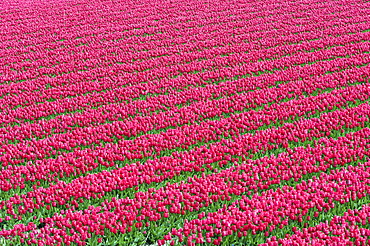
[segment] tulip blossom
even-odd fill
[[[233,245],[244,242],[267,245],[369,245],[368,216],[370,136],[370,28],[370,2],[352,0],[256,1],[153,0],[140,2],[129,0],[74,1],[2,0],[0,7],[0,242],[7,245]]]

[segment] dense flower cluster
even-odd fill
[[[346,169],[334,170],[329,174],[323,174],[318,178],[314,178],[296,185],[296,187],[286,186],[275,191],[271,190],[262,193],[254,195],[250,198],[244,196],[239,200],[231,205],[207,216],[201,220],[197,219],[185,223],[183,228],[178,230],[174,230],[170,233],[177,236],[183,235],[188,236],[188,242],[193,240],[212,242],[211,237],[216,234],[226,236],[238,232],[242,235],[246,236],[249,229],[254,234],[258,231],[266,231],[266,234],[279,226],[281,230],[290,220],[297,220],[301,222],[310,209],[315,208],[320,212],[329,210],[335,207],[334,201],[345,203],[351,200],[355,200],[369,195],[370,191],[369,186],[369,179],[370,175],[369,168],[369,162],[355,167],[350,166]],[[199,237],[201,230],[207,231],[206,238]],[[221,243],[223,237],[214,240],[215,245]]]
[[[271,239],[264,245],[319,245],[338,244],[357,245],[365,245],[369,244],[370,232],[369,228],[362,228],[365,226],[369,225],[370,212],[370,208],[367,204],[361,207],[361,208],[353,210],[349,209],[345,212],[343,216],[335,216],[331,221],[327,221],[314,227],[305,228],[301,231],[293,227],[294,235],[288,235],[287,238],[277,240],[275,237]],[[355,240],[355,243],[352,241]]]
[[[208,150],[201,146],[186,152],[174,152],[171,157],[160,157],[141,165],[137,163],[113,170],[109,172],[103,172],[76,179],[68,184],[61,182],[46,188],[40,188],[28,193],[25,198],[20,200],[18,195],[7,202],[3,201],[0,206],[9,206],[13,203],[20,204],[23,199],[24,204],[18,213],[23,214],[36,207],[45,206],[45,202],[54,206],[58,204],[65,204],[71,197],[77,198],[90,198],[114,189],[122,190],[143,183],[159,182],[185,172],[200,171],[205,168],[213,168],[209,165],[216,161],[221,168],[229,161],[238,161],[237,156],[242,157],[250,151],[254,153],[266,149],[270,150],[278,148],[282,145],[288,147],[289,141],[303,141],[316,137],[324,137],[333,130],[340,130],[345,126],[351,124],[351,127],[359,127],[370,121],[369,113],[370,107],[367,103],[350,110],[335,111],[310,120],[300,120],[295,125],[287,123],[278,129],[270,129],[258,131],[254,134],[245,134],[241,135],[237,131],[233,136],[232,140],[224,140],[208,145]],[[11,180],[24,187],[24,183],[19,184],[19,178],[13,179],[22,170],[14,168],[12,173],[7,170],[3,172],[9,186]],[[48,166],[42,165],[40,169],[35,172],[21,172],[35,179],[42,179],[42,173],[48,170]],[[293,115],[292,111],[303,113],[304,111],[298,111],[294,108],[284,110],[281,114],[277,109],[280,118],[286,118]],[[244,123],[246,130],[259,126],[261,117],[257,117],[251,128],[239,118],[238,123]],[[242,118],[248,122],[253,119],[252,114]],[[318,95],[312,102],[320,103]],[[222,124],[217,127],[222,130],[221,126],[233,126],[229,124]],[[322,100],[326,103],[328,98],[323,95]],[[50,171],[55,171],[55,167],[51,164]],[[337,104],[334,98],[329,102]],[[56,173],[63,174],[63,168]],[[165,139],[160,143],[171,142]],[[226,128],[224,133],[228,133],[230,129]],[[312,98],[307,98],[300,101],[307,101]],[[357,156],[361,153],[350,153]],[[205,131],[206,135],[213,132]],[[189,141],[197,135],[188,139],[184,138]],[[370,96],[370,92],[363,94]],[[264,111],[259,115],[266,115]],[[312,109],[306,108],[310,113]],[[114,157],[119,157],[117,152]],[[180,133],[175,134],[182,137]],[[33,198],[37,198],[35,203]],[[13,211],[8,209],[14,215]]]
[[[73,1],[65,0],[9,1],[0,2],[0,181],[0,242],[26,245],[137,245],[194,245],[199,244],[230,245],[236,242],[269,245],[369,245],[370,149],[370,2],[354,0],[244,1],[160,0],[139,2],[130,0]]]

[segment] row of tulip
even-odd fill
[[[127,15],[127,12],[119,11],[125,8],[123,5],[111,11],[107,17],[110,18],[117,18],[116,14],[121,15],[119,22],[114,24],[103,27],[99,26],[93,29],[89,26],[89,22],[97,22],[95,16],[90,13],[80,16],[79,12],[73,14],[69,20],[73,21],[74,17],[86,18],[86,21],[80,26],[89,28],[86,30],[82,29],[78,30],[84,37],[89,36],[91,42],[96,41],[92,38],[96,33],[109,40],[113,37],[120,37],[119,35],[123,33],[132,36],[139,33],[148,32],[156,28],[160,28],[159,30],[164,31],[174,29],[181,29],[207,24],[210,20],[216,25],[225,18],[230,24],[237,19],[249,20],[249,27],[254,27],[256,21],[262,21],[258,17],[267,19],[271,16],[282,15],[276,10],[276,6],[286,10],[293,7],[298,7],[294,13],[284,13],[284,18],[292,17],[293,21],[300,24],[304,23],[311,24],[309,21],[299,18],[307,15],[307,7],[299,3],[292,3],[288,5],[285,3],[275,3],[258,6],[254,6],[254,12],[248,11],[250,3],[245,2],[243,6],[232,4],[225,5],[223,1],[215,1],[215,3],[207,3],[214,8],[219,8],[217,12],[213,11],[207,11],[207,5],[199,4],[195,0],[194,5],[188,7],[193,12],[195,8],[205,10],[195,15],[173,16],[169,18],[158,13],[143,19],[131,15]],[[40,28],[32,32],[26,34],[22,33],[14,33],[14,35],[20,38],[26,46],[40,44],[40,37],[46,39],[44,43],[51,43],[59,39],[49,32],[43,33],[44,29]],[[331,6],[330,13],[341,12],[342,18],[347,16],[346,14],[349,9],[356,9],[357,11],[351,15],[357,14],[362,11],[357,8],[358,3],[352,2],[352,4],[347,6]],[[327,14],[327,8],[320,8],[315,15],[317,22],[327,19],[332,19]],[[5,48],[12,44],[16,47],[20,46],[9,41],[16,40],[12,34],[8,36],[2,36],[2,48]],[[43,25],[47,24],[47,28],[53,28],[57,36],[61,29],[56,29],[54,18],[52,23],[46,21]],[[75,38],[76,32],[60,33],[69,41]],[[70,14],[71,9],[67,9],[62,10]],[[19,28],[18,26],[12,26],[13,30]],[[331,3],[320,3],[325,6]],[[123,32],[121,26],[126,26]],[[27,28],[34,29],[32,25]],[[50,18],[50,16],[43,16],[45,18]],[[7,16],[4,12],[4,19]],[[224,15],[225,11],[228,15]]]
[[[208,146],[209,150],[203,147],[197,148],[188,152],[176,153],[176,159],[167,157],[167,158],[162,157],[157,160],[149,161],[146,164],[138,166],[136,164],[117,169],[110,172],[102,172],[97,174],[79,178],[68,184],[61,182],[48,188],[41,188],[20,196],[16,195],[6,202],[4,200],[1,204],[7,207],[7,213],[14,216],[14,218],[21,219],[23,214],[45,206],[49,210],[51,206],[65,205],[72,196],[71,204],[75,207],[79,206],[77,201],[84,202],[80,198],[93,199],[113,190],[124,190],[142,183],[161,182],[167,179],[170,179],[185,172],[200,171],[205,168],[212,168],[209,163],[216,162],[222,167],[229,161],[235,162],[239,160],[236,156],[248,155],[248,150],[255,154],[258,150],[272,150],[280,147],[280,144],[287,145],[286,140],[293,141],[298,141],[299,138],[306,140],[315,137],[323,137],[332,130],[340,130],[342,126],[346,126],[351,128],[360,126],[365,127],[364,123],[369,120],[367,116],[369,109],[369,104],[363,104],[358,107],[350,109],[338,111],[322,115],[321,119],[303,120],[299,121],[296,125],[286,124],[280,128],[272,130],[259,131],[254,135],[249,134],[233,138],[233,141],[227,140],[214,144]],[[16,205],[19,209],[17,215],[13,209],[13,204],[24,204],[20,206]],[[356,153],[348,151],[349,154],[356,156],[362,156],[363,152]],[[193,158],[189,153],[196,153],[197,159]],[[299,175],[298,170],[293,170],[295,175]],[[61,174],[61,169],[56,172]],[[225,153],[222,157],[219,153]],[[261,184],[261,188],[267,184]],[[251,142],[258,144],[250,145]],[[132,177],[133,173],[138,176]],[[99,183],[98,187],[94,184]],[[281,135],[279,139],[277,134]],[[288,111],[288,115],[292,115]],[[168,161],[168,168],[166,164]]]
[[[59,93],[56,95],[54,90],[49,90],[47,94],[49,96],[47,97],[41,95],[40,99],[38,101],[37,96],[38,95],[31,95],[33,96],[32,100],[20,99],[26,101],[24,102],[34,101],[35,103],[40,101],[41,102],[51,98],[57,98],[60,96]],[[4,88],[4,92],[8,93],[10,90],[15,91],[14,93],[18,92],[16,91],[23,92],[24,95],[24,92],[25,88],[23,84],[11,84],[8,86],[16,86],[16,88]],[[12,101],[6,100],[7,103],[3,103],[2,105],[12,105],[14,102],[14,106],[18,105],[22,102],[18,102],[14,100],[14,95],[9,98]],[[87,86],[82,86],[82,85],[76,89],[80,90],[82,88],[92,88],[93,91],[95,87]],[[34,80],[31,84],[34,89],[33,90],[37,89],[38,88],[37,83],[35,85]],[[278,42],[282,43],[287,42],[286,38],[285,40],[279,37]],[[76,66],[75,62],[69,62],[69,66],[71,66],[75,68]],[[70,95],[71,92],[70,88],[64,88],[67,89],[66,93]],[[123,57],[119,59],[122,60],[130,60],[130,62],[132,58],[129,59],[125,57]],[[79,94],[86,93],[86,91],[83,92],[78,90]],[[250,51],[252,48],[252,46],[248,45],[247,45]],[[172,55],[168,57],[168,59],[172,59],[173,57]],[[152,72],[157,76],[158,76],[158,72]],[[275,43],[271,43],[272,48],[274,45],[277,41],[275,41]],[[353,20],[355,24],[358,20],[354,19]],[[318,34],[314,33],[314,36],[318,37]],[[265,38],[264,36],[260,36],[257,38]],[[163,64],[163,60],[161,60],[157,62],[159,62]],[[185,54],[181,54],[181,57],[187,57],[183,55]],[[122,70],[121,66],[116,67],[120,69]],[[76,61],[81,59],[76,57]],[[301,36],[297,39],[301,40]],[[12,68],[17,70],[20,68]],[[89,77],[90,79],[94,79],[90,76]],[[103,54],[96,54],[98,56]],[[148,65],[148,61],[144,61],[147,63]],[[76,73],[74,73],[70,76],[72,76]],[[79,83],[75,84],[77,85],[81,83]],[[306,37],[302,37],[303,39]],[[89,66],[91,65],[85,64]],[[75,82],[76,78],[74,78]],[[75,85],[71,85],[74,87]],[[104,88],[108,88],[110,87],[106,87]],[[73,88],[74,90],[77,88]],[[254,46],[256,45],[251,44]],[[96,62],[95,60],[94,65]],[[99,74],[101,74],[100,71]],[[65,79],[66,78],[62,79],[65,80]],[[98,48],[97,46],[96,49]],[[112,85],[115,86],[117,85]]]
[[[158,130],[160,129],[177,126],[183,124],[187,124],[194,123],[208,117],[213,117],[222,114],[224,109],[215,110],[220,106],[218,104],[220,100],[205,102],[212,105],[211,107],[197,106],[205,103],[201,102],[179,109],[175,109],[164,112],[160,112],[146,117],[136,117],[129,121],[116,121],[96,127],[78,128],[71,132],[67,132],[66,134],[56,135],[37,141],[35,139],[14,145],[10,144],[2,146],[1,150],[7,152],[0,157],[3,162],[3,165],[22,163],[26,160],[31,160],[37,158],[44,158],[53,155],[59,150],[70,150],[76,146],[88,146],[94,143],[99,145],[101,141],[113,142],[115,138],[120,139],[134,137],[138,135],[154,129]],[[361,60],[355,61],[347,60],[347,58],[343,58],[345,61],[343,65],[333,63],[342,69],[355,64],[363,64],[362,62],[370,59],[361,54],[356,58],[364,58]],[[252,103],[251,106],[255,107],[257,99],[243,97],[248,102],[241,102],[243,106]],[[225,106],[230,108],[231,104],[226,100]],[[89,139],[82,137],[87,134],[89,135]],[[236,97],[242,97],[244,94],[236,95]],[[29,148],[27,144],[32,144]],[[235,110],[236,106],[231,108]],[[202,111],[198,110],[202,107]]]
[[[319,178],[313,177],[312,180],[304,181],[294,187],[289,186],[285,186],[276,190],[270,190],[257,194],[251,196],[253,197],[242,196],[242,198],[229,206],[225,207],[214,213],[210,213],[203,218],[185,222],[183,227],[179,229],[173,229],[163,240],[159,240],[159,245],[163,245],[166,240],[172,240],[171,235],[179,237],[180,242],[185,235],[188,242],[202,243],[206,242],[218,245],[222,242],[222,237],[236,233],[242,236],[252,235],[259,231],[264,231],[266,236],[277,227],[281,229],[291,221],[303,221],[303,218],[307,220],[316,216],[322,211],[328,211],[335,208],[334,201],[344,203],[364,198],[369,202],[370,189],[369,184],[370,171],[369,167],[370,163],[366,162],[355,167],[351,166],[338,170],[333,170],[330,174],[322,173]],[[218,237],[213,240],[212,237]],[[313,212],[315,208],[317,211]]]
[[[226,96],[231,94],[235,88],[240,88],[237,92],[241,92],[243,88],[250,89],[255,87],[249,78],[248,84],[244,83],[246,79],[237,82],[238,87],[234,81],[228,81],[215,86],[211,85],[201,89],[197,88],[175,93],[170,95],[166,95],[150,97],[146,97],[146,101],[137,101],[126,105],[122,103],[104,106],[97,109],[87,109],[82,113],[76,113],[72,115],[61,115],[48,121],[40,120],[30,124],[24,124],[14,130],[14,127],[7,127],[1,129],[4,135],[1,142],[20,140],[20,136],[28,136],[30,139],[34,131],[45,133],[50,132],[53,128],[57,134],[59,128],[64,129],[69,126],[74,126],[78,122],[81,127],[90,126],[84,122],[103,122],[96,115],[100,115],[110,121],[115,120],[121,115],[119,118],[123,120],[128,115],[135,115],[135,109],[138,109],[137,113],[149,113],[158,110],[164,110],[186,102],[199,100],[199,98],[210,99],[204,94],[213,95],[213,99],[224,95],[222,92],[227,93]],[[282,65],[277,64],[269,70],[274,70],[280,67],[288,66],[294,63],[294,59],[291,64],[283,61]],[[28,119],[35,116],[27,109],[22,110],[28,113],[20,118]],[[50,107],[60,107],[62,111],[66,109],[63,104],[58,105],[48,104],[44,112]],[[77,103],[73,100],[65,100],[68,104],[78,107],[79,103]],[[116,98],[119,94],[127,95],[126,90],[115,91]],[[333,54],[337,54],[341,51],[334,48],[329,50]],[[80,97],[88,104],[93,104],[87,97]],[[367,43],[361,43],[359,44],[354,44],[354,47],[361,47]],[[34,112],[44,111],[39,106]],[[308,58],[300,54],[296,56],[304,59]],[[62,119],[67,125],[61,126],[60,123]],[[137,96],[142,93],[136,89]],[[149,107],[151,104],[159,106],[153,107]],[[146,108],[151,108],[151,111],[147,111]],[[37,133],[35,137],[41,137]],[[344,56],[349,53],[344,52]],[[310,61],[315,61],[311,57]],[[258,86],[263,88],[263,84]],[[330,56],[330,53],[324,52]],[[350,43],[350,40],[345,41]],[[8,119],[11,116],[7,115]],[[14,116],[12,121],[14,122]],[[104,116],[102,115],[104,111]]]
[[[11,124],[17,117],[21,123],[24,119],[44,117],[55,111],[68,112],[82,109],[95,104],[102,105],[102,95],[107,102],[116,102],[117,98],[111,96],[124,95],[119,101],[131,100],[140,96],[144,90],[147,93],[159,93],[161,88],[163,87],[163,83],[154,82],[143,86],[139,85],[132,87],[128,87],[117,90],[110,91],[101,95],[94,93],[87,96],[80,96],[71,100],[69,97],[72,90],[73,95],[83,94],[87,91],[80,91],[80,88],[91,88],[92,91],[100,91],[113,86],[109,78],[102,83],[95,83],[88,85],[86,83],[77,83],[73,85],[66,85],[64,90],[48,89],[44,95],[42,90],[39,98],[31,91],[27,96],[27,93],[21,93],[22,97],[18,97],[14,98],[14,95],[10,95],[9,98],[3,98],[3,105],[9,105],[11,99],[11,104],[18,105],[22,105],[22,102],[13,99],[19,99],[25,102],[33,101],[34,103],[43,102],[44,103],[23,108],[19,108],[13,111],[3,113],[4,120],[9,121]],[[239,65],[240,62],[247,62],[253,57],[249,54],[241,56],[237,53],[226,57],[216,57],[218,61],[214,62],[215,59],[199,61],[194,61],[199,64],[190,64],[181,66],[187,71],[197,71],[208,70],[211,66],[213,70],[217,67],[221,68],[225,65],[222,59],[229,64],[236,63],[234,66]],[[309,53],[311,58],[306,58],[301,54],[290,57],[282,65],[274,61],[266,61],[266,66],[253,68],[253,64],[248,66],[248,73],[260,73],[270,69],[270,71],[296,64],[302,64],[302,61],[309,62],[332,57],[330,53],[324,52],[321,59]],[[351,37],[350,40],[345,39],[337,44],[338,45],[356,40],[366,40],[368,34],[365,33],[359,37]],[[199,80],[201,74],[204,80],[211,75],[213,71],[192,75],[193,83]],[[179,69],[178,65],[165,69],[170,71],[178,73]],[[172,83],[172,86],[176,88],[176,80],[170,80],[166,83]],[[182,88],[190,84],[180,80]],[[44,100],[55,100],[62,97],[66,99],[49,102]],[[113,88],[119,87],[122,83],[114,83]],[[38,84],[33,83],[34,89],[39,88]],[[25,111],[35,115],[23,115]],[[157,76],[159,71],[150,71]],[[4,92],[9,92],[10,88],[4,88]],[[239,53],[252,47],[245,47]],[[227,72],[231,68],[222,68]],[[143,78],[138,80],[142,82],[147,78]],[[168,77],[168,72],[165,72],[165,77]],[[343,56],[347,55],[350,50],[348,50]],[[360,47],[367,44],[358,44]],[[260,62],[254,65],[261,66]],[[118,66],[117,69],[122,69],[122,66]],[[283,45],[283,50],[288,51]],[[315,45],[309,49],[315,49]],[[22,86],[19,90],[25,90]],[[361,47],[360,51],[365,52]],[[293,52],[290,48],[288,52]],[[341,39],[336,38],[337,42]],[[125,79],[123,83],[127,84]],[[87,99],[89,103],[85,103]],[[131,79],[131,82],[136,81]],[[32,100],[28,97],[32,97]]]
[[[339,226],[346,219],[353,220],[354,213],[335,218],[324,226],[318,222],[330,221],[333,216],[369,203],[370,106],[369,67],[369,34],[370,3],[353,0],[330,0],[264,1],[261,5],[252,0],[208,1],[190,0],[182,2],[163,0],[137,2],[132,0],[70,1],[55,0],[48,2],[40,0],[31,6],[27,1],[18,9],[16,2],[0,2],[0,15],[4,17],[0,27],[0,50],[0,212],[0,244],[72,245],[129,245],[142,244],[175,245],[265,243],[271,245],[342,243],[366,243],[367,230],[366,219],[360,224]],[[344,235],[336,239],[328,230]]]
[[[185,149],[200,145],[222,140],[220,139],[247,133],[277,123],[286,121],[290,122],[304,115],[311,116],[330,109],[337,108],[349,107],[348,101],[359,103],[367,101],[370,94],[368,86],[360,84],[342,89],[298,100],[279,103],[275,101],[269,101],[271,105],[266,105],[257,111],[249,111],[242,113],[233,113],[233,111],[248,107],[249,100],[241,96],[230,110],[228,104],[223,107],[219,105],[220,116],[226,113],[232,113],[222,120],[211,120],[195,125],[185,125],[181,127],[157,134],[144,135],[129,141],[120,141],[115,144],[108,144],[102,148],[97,148],[94,152],[89,149],[75,151],[56,159],[41,160],[21,166],[8,166],[1,170],[2,191],[18,188],[26,188],[25,183],[34,184],[44,180],[50,181],[54,178],[69,176],[77,173],[81,174],[103,166],[114,166],[113,161],[119,160],[128,163],[136,160],[140,160],[168,155],[180,148]],[[273,100],[279,97],[270,92],[279,92],[270,88],[269,93],[261,92],[251,92],[250,98],[258,98],[262,101],[271,96]],[[284,98],[280,94],[280,101]],[[286,90],[282,87],[281,91]]]
[[[133,199],[117,199],[113,197],[111,201],[106,200],[98,207],[89,206],[88,210],[73,212],[72,209],[60,212],[66,216],[56,215],[49,219],[42,219],[41,222],[60,229],[52,228],[48,226],[41,230],[41,234],[52,233],[56,236],[48,238],[68,238],[65,229],[71,228],[72,239],[76,240],[80,239],[85,240],[87,233],[104,234],[104,228],[108,228],[113,233],[119,230],[123,233],[131,231],[129,227],[134,225],[138,228],[164,218],[168,218],[172,214],[180,214],[185,215],[187,211],[198,210],[220,200],[230,200],[232,196],[240,196],[247,193],[250,198],[243,197],[241,203],[237,202],[241,209],[245,210],[248,206],[259,206],[267,212],[263,214],[264,220],[270,208],[266,203],[271,206],[271,199],[279,200],[277,196],[284,195],[280,189],[274,192],[269,190],[259,195],[259,192],[275,184],[294,179],[295,183],[304,175],[311,173],[325,172],[333,167],[347,165],[352,162],[356,162],[369,154],[370,141],[367,137],[370,129],[366,128],[361,131],[349,134],[336,140],[324,138],[318,141],[316,146],[304,148],[296,148],[285,153],[252,161],[250,160],[217,173],[205,176],[189,178],[187,183],[182,183],[169,184],[157,190],[150,189],[146,192],[138,192]],[[210,232],[207,240],[213,237],[212,232],[223,236],[230,235],[230,224],[236,224],[232,226],[241,230],[241,225],[237,222],[239,217],[229,221],[229,225],[221,223],[216,219],[218,228],[225,229],[224,233],[215,231],[208,225],[216,223],[212,216],[220,216],[220,212],[208,214],[209,220],[203,223],[198,220],[206,215],[202,212],[196,220],[185,223],[184,230],[195,231],[198,226]],[[331,197],[341,202],[347,202],[351,199],[356,200],[356,196],[361,197],[363,192],[345,194],[340,188],[336,187],[336,195],[341,194],[346,197]],[[19,225],[11,230],[3,231],[3,236],[16,235],[36,227],[31,225],[25,226]],[[359,169],[353,170],[354,166],[349,166],[348,170],[344,169],[345,175],[339,178],[350,179],[357,182],[361,180],[358,176],[349,175],[349,170],[359,173]],[[260,224],[255,215],[253,222],[256,226],[249,224],[250,228],[243,227],[243,231],[251,229],[255,232],[259,230],[265,231],[267,224],[261,229]],[[269,228],[271,232],[278,224],[282,228],[287,219],[281,224],[282,219],[278,220],[273,219]],[[289,204],[280,203],[281,206],[287,206],[284,211],[297,214],[299,210],[287,208]],[[330,209],[327,203],[318,202],[318,210]],[[344,188],[354,191],[358,189],[351,189],[348,182],[338,183]],[[174,235],[179,236],[182,229],[170,231]],[[301,212],[306,215],[309,209],[306,205]],[[293,187],[285,186],[282,191],[293,190]],[[93,221],[99,221],[105,227],[100,227]],[[317,196],[312,186],[308,191]],[[293,215],[289,215],[290,220],[298,219]],[[261,199],[266,195],[269,201]],[[277,215],[287,215],[278,211]],[[333,170],[329,173],[332,175],[337,171]],[[189,236],[189,232],[184,232],[185,236]],[[246,212],[253,212],[254,207]],[[229,212],[224,207],[222,212]],[[360,178],[367,180],[368,176]],[[13,206],[8,204],[8,210]],[[364,167],[369,167],[367,162]],[[366,183],[361,188],[367,187]],[[43,201],[40,197],[36,200]],[[296,202],[299,197],[294,197]],[[244,219],[242,224],[247,224]],[[189,237],[190,241],[195,238]],[[238,229],[231,229],[235,232]],[[110,182],[115,180],[110,178]]]
[[[263,245],[318,245],[332,245],[336,244],[357,245],[367,245],[370,243],[369,239],[370,233],[368,226],[370,224],[369,220],[370,216],[370,206],[367,204],[358,209],[348,209],[343,216],[335,216],[332,220],[323,222],[313,227],[303,228],[301,231],[294,227],[294,234],[290,235],[283,239],[272,238],[267,240],[267,242]]]

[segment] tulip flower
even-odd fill
[[[345,4],[332,0],[321,2],[310,0],[306,2],[269,1],[257,5],[251,1],[150,1],[139,4],[129,1],[33,1],[32,5],[5,0],[0,3],[1,24],[0,55],[0,241],[5,244],[44,245],[85,245],[92,242],[102,244],[145,244],[230,245],[248,239],[273,245],[367,244],[367,207],[357,208],[368,197],[368,166],[370,123],[369,51],[369,6],[367,2],[351,1]],[[338,213],[338,205],[349,209],[346,213],[317,224],[325,215]]]

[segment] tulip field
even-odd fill
[[[325,245],[370,245],[370,1],[362,0],[106,0],[2,0],[0,8],[0,245],[89,245],[93,246],[220,245],[230,246]]]

